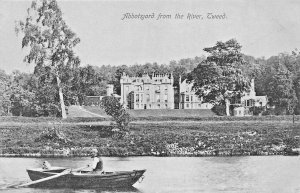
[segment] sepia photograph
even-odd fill
[[[293,0],[129,0],[0,0],[0,193],[116,193],[200,193],[300,193],[300,1]]]

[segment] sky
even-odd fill
[[[300,49],[300,12],[300,1],[294,0],[206,0],[199,1],[193,0],[142,0],[138,1],[120,0],[91,0],[85,1],[57,0],[63,13],[63,17],[71,28],[81,40],[75,50],[80,59],[83,66],[88,64],[97,66],[106,65],[125,65],[142,64],[149,62],[156,62],[160,64],[167,64],[172,60],[179,60],[185,58],[192,58],[205,54],[202,48],[213,46],[219,41],[226,41],[234,37],[241,44],[243,53],[257,57],[268,57],[284,52],[290,53],[296,48]],[[23,72],[32,72],[35,64],[27,64],[22,61],[28,50],[21,48],[22,34],[16,35],[15,30],[15,21],[25,19],[27,8],[31,6],[31,1],[21,0],[0,0],[0,68],[10,73],[14,70],[19,70]],[[154,18],[143,19],[122,19],[125,13],[146,15],[154,14]],[[207,19],[208,12],[214,15],[221,15],[224,19]],[[188,20],[188,14],[201,15],[200,19]],[[157,20],[158,14],[171,15],[171,18]],[[175,19],[176,13],[183,15],[182,19]]]

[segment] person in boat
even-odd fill
[[[51,166],[49,162],[48,161],[44,161],[42,165],[42,169],[47,170],[51,169]]]
[[[103,172],[103,161],[100,156],[100,155],[97,150],[98,149],[93,149],[91,155],[91,156],[93,159],[93,160],[92,164],[90,164],[87,166],[91,168],[93,172]]]

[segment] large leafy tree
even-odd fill
[[[268,83],[266,86],[266,91],[268,95],[269,103],[271,106],[275,106],[276,115],[277,114],[293,114],[298,101],[294,87],[292,76],[292,74],[287,68],[284,64],[281,64],[279,60],[274,66],[275,72],[270,78]]]
[[[241,68],[245,63],[242,56],[241,50],[241,46],[235,39],[231,39],[225,42],[218,41],[215,46],[206,48],[203,49],[210,54],[207,59],[200,63],[189,75],[189,81],[194,81],[194,88],[199,96],[203,98],[206,102],[210,102],[216,104],[226,104],[226,113],[228,117],[230,114],[229,108],[230,104],[230,99],[234,97],[240,97],[249,87],[249,81],[246,75],[243,74]]]
[[[25,20],[17,22],[16,30],[17,32],[21,31],[24,35],[22,41],[22,47],[28,47],[29,51],[24,60],[29,63],[35,63],[37,70],[34,72],[40,76],[47,76],[47,78],[52,80],[51,83],[55,83],[58,91],[62,117],[66,118],[63,90],[64,85],[61,81],[63,73],[67,68],[76,68],[79,66],[80,62],[79,58],[74,54],[73,48],[81,41],[72,30],[71,30],[62,17],[62,13],[56,1],[57,0],[40,0],[38,1],[33,1],[30,8],[27,10],[28,14]],[[44,72],[40,74],[40,70]]]

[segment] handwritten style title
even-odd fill
[[[153,13],[149,14],[133,13],[124,13],[122,16],[121,20],[171,20],[169,19],[182,20],[184,19],[189,20],[202,20],[206,19],[211,20],[223,20],[227,19],[227,17],[226,13],[219,14],[213,13],[199,14],[191,13],[183,14],[179,13],[173,14],[168,14],[158,13],[160,14]]]

